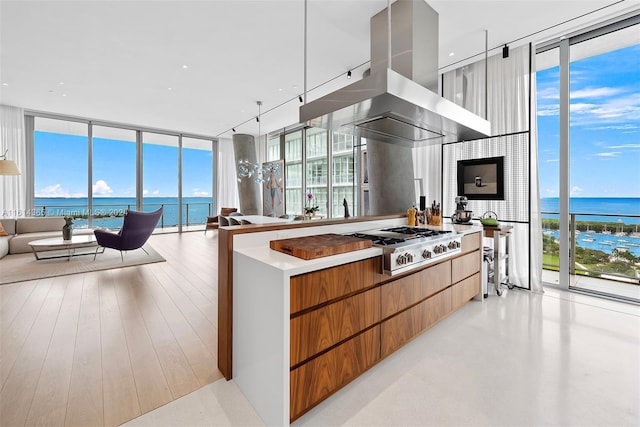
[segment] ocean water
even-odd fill
[[[603,222],[630,225],[637,225],[637,230],[640,231],[640,198],[570,198],[570,213],[576,213],[576,221],[584,221],[592,224]],[[586,248],[598,250],[611,254],[615,248],[622,248],[640,257],[640,237],[634,235],[616,235],[616,229],[611,229],[611,234],[597,233],[592,232],[588,233],[582,232],[576,235],[576,245]],[[541,198],[541,212],[559,212],[559,198]],[[544,230],[545,234],[554,237],[557,241],[559,237],[559,230]],[[558,219],[558,214],[542,214],[543,218]],[[635,217],[623,216],[625,215],[634,215]],[[577,215],[579,214],[592,214],[590,215]]]
[[[619,222],[620,219],[625,224],[640,224],[640,198],[570,198],[570,212],[578,214],[600,214],[595,216],[578,215],[576,219],[578,221],[611,222]],[[559,212],[559,198],[541,198],[541,212]],[[543,214],[543,217],[557,219],[559,215],[547,214]],[[637,217],[625,217],[619,215],[634,215]]]
[[[87,198],[43,198],[35,197],[35,216],[75,216],[74,227],[87,227],[87,219],[77,217],[88,215]],[[135,198],[93,198],[92,214],[94,215],[93,227],[118,228],[122,225],[123,218],[122,216],[127,209],[136,209],[136,203]],[[187,225],[187,219],[189,225],[204,224],[207,216],[211,214],[213,207],[211,197],[183,197],[183,225]],[[163,215],[159,223],[159,227],[175,227],[178,223],[178,197],[149,197],[143,199],[143,211],[154,211],[163,206]]]

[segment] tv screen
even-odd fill
[[[459,196],[465,196],[470,200],[504,200],[504,156],[487,158],[466,160],[459,160],[457,163],[457,183]]]

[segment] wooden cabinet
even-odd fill
[[[377,257],[362,261],[338,266],[315,272],[292,277],[290,283],[290,311],[292,315],[306,309],[367,288],[383,280],[381,258]]]
[[[290,281],[290,419],[294,420],[342,387],[383,358],[389,355],[480,293],[480,254],[481,232],[464,235],[462,239],[462,253],[455,257],[424,268],[414,273],[396,277],[381,275],[381,258],[375,258],[292,277]]]
[[[454,311],[462,306],[476,295],[481,292],[481,277],[480,273],[477,273],[460,282],[455,284],[451,287],[452,305],[452,311]]]
[[[454,284],[480,271],[480,256],[478,250],[461,256],[452,260],[451,263],[452,268],[451,279]]]
[[[367,328],[380,320],[380,287],[367,291],[322,307],[291,319],[290,324],[290,363],[292,367],[310,357]]]
[[[437,294],[385,321],[381,325],[381,354],[382,358],[387,356],[408,342],[416,336],[436,323],[451,312],[451,290],[448,288]]]
[[[381,293],[381,315],[383,319],[395,314],[451,285],[451,261],[447,261],[426,269],[414,274],[396,280],[382,286]]]
[[[327,352],[315,358],[290,372],[290,417],[292,421],[300,416],[317,404],[347,384],[376,363],[380,358],[380,337],[379,326],[376,326],[339,345]]]

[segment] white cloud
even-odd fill
[[[573,186],[571,190],[571,194],[572,196],[576,196],[582,193],[583,191],[583,189],[582,188],[578,186]]]
[[[612,149],[625,149],[630,148],[628,149],[640,148],[640,144],[636,144],[626,144],[614,146],[610,146],[607,148]]]
[[[541,105],[538,107],[537,114],[539,116],[558,116],[559,114],[559,105],[557,104],[549,104],[547,105]]]
[[[103,180],[98,180],[93,186],[93,195],[104,196],[105,196],[109,195],[113,193],[113,191],[109,185]]]
[[[144,196],[148,195],[149,191],[150,190],[144,189],[143,192],[143,196]]]
[[[35,193],[35,197],[45,197],[43,198],[52,197],[70,197],[70,193],[59,184],[55,184],[46,187]]]
[[[202,191],[197,188],[195,189],[193,189],[192,194],[193,197],[206,197],[210,195],[208,191]]]
[[[593,112],[596,108],[597,106],[596,104],[584,103],[571,103],[570,108],[570,112],[578,114],[589,113]]]
[[[559,92],[557,87],[547,87],[549,88],[539,89],[537,95],[538,99],[552,99],[556,100],[559,99]]]
[[[547,159],[546,162],[553,163],[559,162],[559,159]]]
[[[602,153],[597,153],[595,154],[596,156],[604,158],[608,158],[615,157],[621,154],[621,152],[600,152]]]
[[[596,98],[612,96],[621,93],[621,89],[617,88],[602,87],[600,88],[587,87],[587,88],[582,89],[570,92],[570,96],[572,99],[585,98]]]
[[[154,190],[152,193],[153,196],[158,196],[160,193],[160,191],[158,190]]]

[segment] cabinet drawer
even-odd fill
[[[354,335],[372,325],[380,320],[380,289],[376,288],[336,302],[294,318],[290,322],[290,366],[293,366],[349,337]]]
[[[361,261],[334,267],[310,273],[292,277],[290,281],[290,313],[294,314],[300,311],[348,294],[371,286],[382,279],[381,270],[381,257],[376,257]]]
[[[312,407],[354,379],[374,364],[380,359],[380,327],[376,326],[290,372],[290,417],[292,422]]]
[[[451,284],[451,262],[447,261],[442,263],[384,285],[381,290],[381,312],[382,318],[388,317],[434,294],[447,287]]]
[[[381,357],[385,357],[392,353],[416,336],[436,323],[441,319],[451,312],[451,288],[448,288],[417,305],[381,323]]]
[[[461,249],[462,253],[466,253],[474,251],[481,248],[481,232],[476,233],[468,234],[462,236],[462,242]]]
[[[456,283],[463,279],[468,277],[480,271],[480,251],[475,251],[452,260],[452,268],[451,277],[452,283]]]
[[[451,287],[452,295],[452,310],[456,310],[467,302],[480,292],[481,282],[480,272],[456,284]]]

